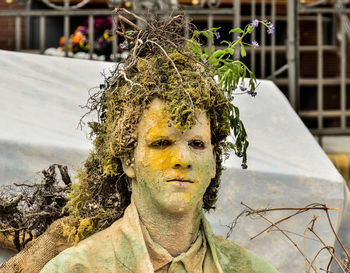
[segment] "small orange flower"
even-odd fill
[[[79,43],[82,38],[82,36],[83,36],[81,32],[79,32],[79,31],[75,33],[73,37],[73,42],[75,43]]]
[[[61,46],[63,46],[65,43],[65,39],[63,35],[60,39],[59,44]]]

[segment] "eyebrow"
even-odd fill
[[[194,134],[196,135],[189,135],[188,137],[192,139],[195,138],[196,138],[200,139],[204,141],[204,140],[208,138],[204,135],[206,134],[202,135]],[[211,133],[208,134],[209,140],[211,139]]]
[[[155,137],[151,136],[148,136],[146,133],[145,138],[145,139],[147,143],[152,142],[163,139],[171,140],[171,137],[169,136],[163,135],[153,136]]]
[[[194,139],[199,139],[204,140],[204,137],[200,135],[196,135],[192,136],[189,136],[189,138]]]

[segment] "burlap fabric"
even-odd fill
[[[0,273],[38,273],[44,266],[47,262],[56,256],[62,251],[71,246],[63,236],[62,223],[64,221],[68,221],[70,218],[63,218],[56,221],[49,226],[45,233],[44,233],[33,241],[34,242],[26,246],[23,250],[0,266]],[[7,248],[13,248],[9,242],[9,240],[4,240],[4,238],[0,238],[5,243],[7,243]]]
[[[17,251],[15,244],[14,244],[12,236],[6,236],[2,233],[0,233],[0,244],[1,248],[9,249],[15,251]]]

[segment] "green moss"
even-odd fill
[[[137,144],[137,127],[143,113],[153,98],[158,97],[166,102],[166,110],[170,116],[169,125],[173,126],[180,130],[188,130],[196,121],[194,112],[205,110],[210,120],[212,135],[212,142],[216,156],[216,176],[211,182],[203,198],[203,208],[207,210],[215,207],[222,169],[221,165],[223,154],[233,146],[224,140],[230,133],[229,115],[230,111],[229,102],[223,91],[203,66],[196,62],[191,52],[185,51],[181,52],[177,49],[169,47],[167,51],[167,56],[161,51],[157,50],[136,59],[130,59],[124,66],[124,70],[119,70],[116,76],[109,81],[106,89],[101,93],[99,98],[93,98],[97,103],[93,106],[98,110],[99,122],[89,123],[93,140],[94,147],[85,163],[84,167],[77,176],[79,182],[74,184],[70,193],[70,200],[66,207],[70,213],[76,220],[65,226],[65,233],[71,241],[76,243],[87,236],[108,226],[123,215],[125,208],[129,205],[131,192],[129,178],[123,173],[120,158],[125,157],[132,161],[133,151]]]

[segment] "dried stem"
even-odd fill
[[[350,258],[348,250],[347,250],[340,239],[338,235],[335,231],[331,220],[330,217],[328,210],[326,210],[326,212],[327,218],[333,233],[335,236],[338,242],[342,248],[346,256],[348,261],[350,261]]]
[[[339,208],[329,208],[324,204],[314,203],[316,204],[311,204],[305,207],[295,208],[289,207],[291,208],[276,208],[262,209],[247,213],[250,214],[254,214],[257,212],[262,213],[274,211],[280,211],[287,210],[291,211],[296,210],[300,210],[304,211],[311,210],[339,210]]]
[[[178,75],[181,82],[183,85],[183,80],[181,75],[176,66],[174,62],[169,56],[162,46],[161,46],[156,42],[151,40],[147,40],[149,41],[145,41],[153,44],[154,44],[160,48],[163,53],[171,63],[175,70]]]
[[[142,85],[138,83],[136,83],[132,81],[127,77],[125,72],[124,69],[121,69],[120,71],[120,75],[124,76],[123,77],[131,86],[132,88],[135,84],[136,85],[142,88]]]
[[[333,251],[331,251],[329,250],[330,246],[327,245],[319,235],[315,232],[313,227],[314,227],[315,222],[317,218],[318,217],[314,217],[307,226],[307,229],[314,234],[317,238],[328,251],[330,253],[331,257],[333,257],[343,272],[347,272],[344,269],[345,266],[343,262],[339,260],[339,258],[334,254],[334,249],[332,246]],[[311,227],[308,226],[311,224]]]
[[[134,17],[134,18],[143,22],[146,24],[148,24],[148,22],[144,19],[141,17],[140,17],[124,8],[115,8],[115,10],[116,14],[120,16],[119,13],[122,11]]]
[[[350,273],[350,269],[347,263],[349,255],[347,250],[336,233],[330,218],[329,210],[334,210],[339,208],[329,208],[326,204],[314,203],[302,208],[275,208],[267,209],[255,210],[251,208],[247,205],[242,202],[240,203],[250,210],[246,214],[247,216],[256,214],[271,224],[266,228],[255,236],[251,237],[252,240],[264,232],[269,232],[271,228],[275,228],[285,236],[297,249],[302,255],[305,259],[306,264],[305,267],[307,273],[309,273],[311,269],[317,273],[316,269],[314,265],[315,261],[323,250],[327,250],[331,256],[326,270],[321,269],[330,273],[329,269],[333,260],[337,263],[343,273]],[[287,231],[280,229],[277,225],[301,213],[303,213],[310,210],[322,210],[326,213],[328,222],[333,234],[334,234],[345,253],[346,257],[345,261],[342,261],[336,254],[333,246],[327,245],[321,237],[315,232],[314,227],[317,220],[319,216],[314,216],[312,220],[309,222],[304,231],[303,237],[304,239],[304,253],[291,238],[287,236]],[[316,240],[322,244],[322,248],[318,250],[316,254],[310,262],[306,255],[306,232],[309,231],[318,239]],[[262,214],[267,212],[278,211],[285,211],[287,210],[296,210],[296,212],[275,222],[271,221]]]
[[[122,36],[126,38],[127,39],[133,39],[131,38],[133,37],[129,36],[123,32],[121,32],[117,30],[114,31],[117,33],[117,34]]]
[[[249,211],[245,210],[243,211],[232,221],[230,225],[226,225],[229,229],[229,230],[226,235],[226,239],[228,239],[231,235],[234,229],[238,222],[238,220],[240,217],[248,212]]]
[[[311,263],[304,253],[303,252],[295,242],[289,237],[287,233],[286,233],[281,229],[278,227],[279,226],[267,218],[261,213],[256,211],[244,203],[242,201],[241,204],[247,208],[252,212],[256,212],[253,214],[256,214],[260,216],[262,218],[268,222],[283,234],[297,249],[300,253],[310,265]],[[311,265],[312,269],[317,273],[317,271],[313,265]],[[251,212],[250,214],[252,214]]]
[[[153,44],[154,44],[160,48],[164,55],[168,58],[175,70],[178,75],[181,82],[181,84],[191,103],[193,109],[193,103],[191,97],[188,93],[183,86],[183,81],[182,77],[175,64],[173,60],[172,60],[164,49],[164,48],[154,41],[150,40],[147,40],[149,41],[145,41]]]
[[[310,266],[309,264],[309,268],[306,271],[306,273],[309,273],[311,268],[311,264],[312,266],[313,264],[317,258],[320,253],[325,249],[327,249],[329,252],[331,248],[334,254],[334,248],[329,246],[325,246],[321,248],[316,254],[312,260]],[[327,272],[330,265],[330,263],[329,263],[327,268]],[[332,257],[333,259],[333,256]]]
[[[29,184],[23,183],[15,184],[17,188],[0,188],[0,233],[11,241],[19,252],[33,237],[33,234],[41,235],[51,223],[65,215],[62,210],[68,200],[68,190],[70,189],[71,181],[68,172],[67,167],[56,164],[52,164],[47,170],[42,171],[43,177],[41,183],[33,183]],[[56,176],[56,166],[61,174],[60,181]],[[64,183],[63,187],[60,182]]]
[[[135,24],[123,16],[119,14],[118,15],[118,19],[119,19],[124,22],[128,24],[139,31],[140,31],[143,29],[139,27]]]
[[[279,211],[288,210],[288,211],[292,210],[297,210],[297,212],[288,216],[285,217],[276,222],[275,223],[275,224],[279,224],[297,215],[309,210],[325,210],[329,209],[336,210],[339,208],[327,208],[324,204],[320,204],[316,203],[317,204],[311,204],[305,207],[301,208],[279,208],[263,209],[250,212],[247,215],[258,213],[264,213],[274,211]],[[269,226],[254,236],[250,238],[251,240],[257,237],[266,231],[270,230],[272,227],[272,225]]]

